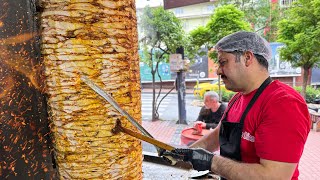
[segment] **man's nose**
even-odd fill
[[[219,66],[218,65],[217,71],[217,75],[222,75],[222,68]]]

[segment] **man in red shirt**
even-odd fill
[[[218,59],[219,67],[217,71],[223,80],[227,89],[238,92],[230,101],[223,117],[218,126],[211,133],[197,141],[188,148],[184,149],[175,149],[172,153],[181,155],[185,161],[191,161],[195,170],[210,170],[215,173],[220,175],[224,179],[298,179],[299,174],[298,165],[310,129],[309,124],[310,119],[306,103],[302,97],[292,88],[278,81],[272,81],[268,72],[268,62],[271,58],[271,51],[268,42],[260,36],[255,33],[242,31],[234,33],[223,38],[216,44],[215,48],[218,53]],[[210,152],[220,149],[220,156]]]

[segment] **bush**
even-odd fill
[[[233,96],[235,93],[235,92],[225,90],[227,89],[222,89],[222,101],[225,102],[229,102],[229,101]]]
[[[229,101],[233,96],[235,93],[236,92],[229,91],[225,89],[221,89],[222,95],[221,101],[224,102],[229,102]],[[200,100],[203,100],[204,97],[202,95],[202,97],[200,96],[195,97]],[[216,90],[215,92],[219,94],[218,90],[217,92]]]
[[[309,86],[307,86],[306,91],[306,102],[309,103],[313,103],[314,100],[318,98],[320,98],[320,90],[318,89],[314,89],[313,87]],[[298,91],[300,94],[302,90],[302,86],[297,86],[293,88]]]

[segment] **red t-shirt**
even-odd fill
[[[241,141],[241,151],[242,161],[248,163],[259,163],[259,158],[275,161],[293,163],[298,163],[302,154],[307,137],[310,130],[310,118],[307,106],[303,98],[291,87],[276,80],[269,84],[259,97],[248,113],[245,119],[244,124]],[[239,122],[242,114],[257,90],[245,95],[241,95],[239,99],[234,104],[230,110],[227,119],[231,122]],[[293,175],[292,179],[298,179],[299,174],[298,167],[297,167]]]

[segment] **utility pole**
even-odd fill
[[[177,72],[177,75],[176,86],[178,93],[178,103],[179,119],[177,123],[178,124],[187,124],[186,117],[186,110],[185,95],[185,91],[186,87],[185,82],[185,74],[184,70],[181,70]],[[178,47],[176,51],[177,54],[181,54],[182,55],[182,59],[184,62],[184,48],[182,47]]]

